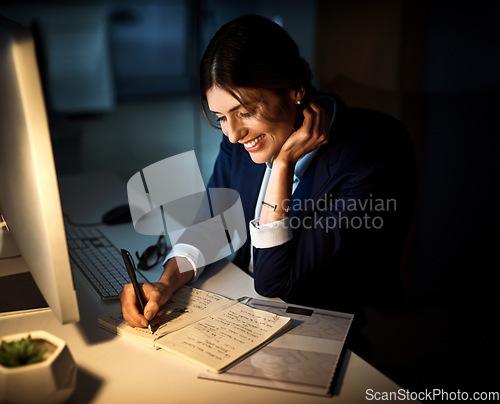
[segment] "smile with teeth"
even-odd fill
[[[263,134],[253,140],[247,143],[244,143],[244,146],[248,148],[254,147],[263,139],[265,135]]]

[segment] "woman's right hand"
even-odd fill
[[[158,320],[156,316],[158,312],[170,299],[174,293],[193,278],[194,270],[186,270],[191,267],[189,263],[185,258],[179,257],[174,257],[167,262],[165,269],[159,281],[154,283],[147,283],[141,284],[142,293],[145,304],[144,313],[142,313],[132,284],[126,284],[120,294],[120,298],[123,316],[129,325],[133,327],[147,327],[150,320],[154,325]],[[178,268],[185,269],[181,272]]]
[[[152,321],[153,325],[155,323],[154,318],[160,309],[170,298],[173,294],[173,291],[169,287],[162,283],[157,282],[155,283],[147,283],[141,284],[142,293],[145,304],[144,313],[142,313],[132,284],[126,284],[120,294],[120,298],[123,316],[129,325],[133,327],[148,327],[148,321]]]

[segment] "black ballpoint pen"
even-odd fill
[[[136,295],[138,301],[142,311],[144,313],[145,304],[142,298],[142,294],[135,274],[136,268],[133,259],[131,255],[127,250],[121,249],[121,252],[125,265]],[[152,335],[153,333],[151,323],[148,319],[148,327]]]

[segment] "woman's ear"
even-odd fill
[[[303,85],[298,88],[291,89],[289,95],[290,95],[290,99],[294,105],[295,104],[300,105],[302,102],[306,93],[306,91]]]
[[[290,100],[291,100],[293,104],[299,105],[303,102],[306,91],[303,85],[298,88],[295,88],[291,90],[290,91]]]

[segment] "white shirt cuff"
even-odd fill
[[[205,267],[205,263],[204,258],[200,251],[195,247],[191,245],[178,243],[180,244],[175,244],[167,256],[164,261],[164,265],[170,259],[176,257],[181,257],[186,258],[190,265],[189,267],[187,266],[179,267],[180,272],[186,272],[190,270],[194,270],[194,275],[191,281],[192,282],[196,281],[203,272]]]
[[[257,218],[251,221],[249,226],[252,245],[257,248],[271,248],[285,243],[289,241],[293,238],[288,216],[287,217],[279,221],[268,223],[260,226]]]

